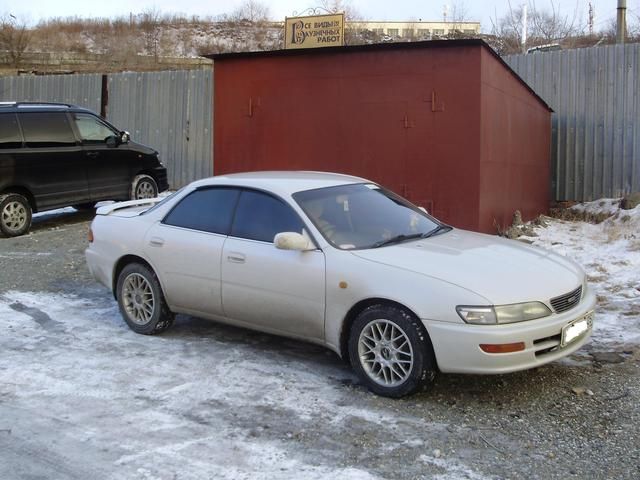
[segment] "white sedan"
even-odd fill
[[[586,283],[584,271],[573,261],[548,251],[498,237],[454,229],[381,186],[361,178],[335,174],[307,172],[258,172],[214,177],[195,182],[163,200],[125,202],[99,208],[89,233],[88,265],[95,278],[113,291],[127,325],[140,334],[155,334],[169,328],[178,312],[325,345],[349,361],[363,382],[375,393],[398,398],[430,385],[437,371],[467,373],[503,373],[536,367],[574,352],[586,342],[592,330],[595,295]]]

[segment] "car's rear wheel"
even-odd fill
[[[118,277],[116,295],[121,313],[128,326],[135,332],[143,334],[157,334],[167,329],[173,324],[174,316],[167,305],[159,282],[155,274],[147,266],[137,263],[132,263],[123,268]]]
[[[431,342],[425,329],[421,322],[405,309],[391,305],[374,305],[367,308],[359,314],[352,326],[349,339],[349,354],[351,363],[355,371],[366,386],[376,394],[396,398],[411,394],[423,389],[432,383],[437,371],[436,363]]]
[[[133,179],[131,189],[131,199],[135,200],[142,199],[153,198],[157,197],[158,193],[158,187],[156,182],[154,178],[149,175],[142,174],[138,175]]]
[[[9,193],[0,195],[0,231],[5,235],[11,237],[22,235],[28,231],[32,220],[32,212],[31,207],[28,201],[23,195],[15,193]]]

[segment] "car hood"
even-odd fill
[[[551,298],[570,292],[582,284],[584,276],[582,269],[573,261],[546,250],[503,238],[456,229],[449,232],[426,239],[371,249],[350,252],[361,258],[425,275],[460,286],[485,298],[493,305],[508,304],[529,301],[542,301],[548,304]]]

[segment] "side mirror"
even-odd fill
[[[296,232],[283,232],[275,235],[274,240],[274,244],[276,248],[284,250],[291,250],[304,251],[314,249],[314,248],[308,238],[301,234]]]
[[[108,148],[114,148],[118,146],[118,139],[116,136],[112,135],[106,138],[106,144]]]
[[[122,131],[124,132],[121,132],[121,138],[120,136],[121,143],[125,144],[129,142],[130,138],[130,133],[126,131]]]

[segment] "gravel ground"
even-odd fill
[[[439,375],[433,390],[400,401],[376,397],[358,384],[349,367],[332,353],[315,346],[225,326],[181,315],[172,329],[160,337],[146,337],[131,333],[119,316],[113,296],[90,277],[85,266],[86,233],[91,215],[70,210],[59,215],[39,217],[29,235],[12,239],[0,238],[0,479],[140,479],[277,478],[414,479],[423,478],[634,479],[640,476],[640,347],[594,341],[568,359],[530,371],[498,376]]]

